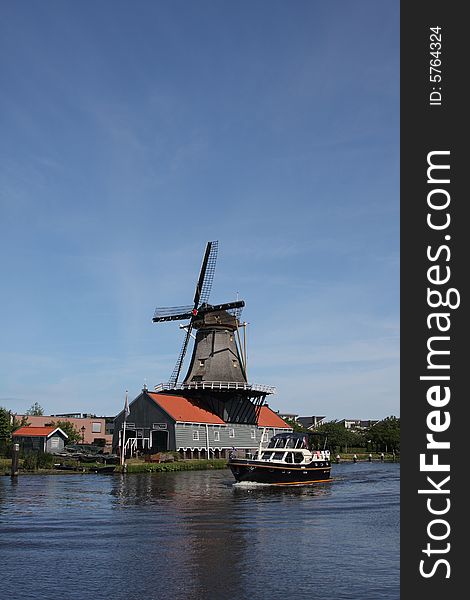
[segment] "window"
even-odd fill
[[[214,432],[214,441],[220,441],[220,431],[216,430]]]
[[[251,439],[256,439],[256,431],[257,430],[253,429],[251,431]]]
[[[99,422],[93,422],[92,425],[92,433],[101,433],[101,423]]]
[[[233,363],[233,367],[237,367],[238,365],[237,360],[233,359],[232,361]]]
[[[198,441],[199,439],[199,431],[195,430],[193,430],[193,439],[194,441]]]
[[[200,360],[199,361],[199,365],[200,367],[204,367],[205,361],[206,360],[202,359]]]
[[[262,440],[263,442],[267,442],[268,440],[268,433],[269,432],[265,431],[262,436]]]
[[[234,438],[235,436],[235,432],[234,428],[230,428],[229,431],[229,436],[230,438]]]

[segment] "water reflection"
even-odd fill
[[[171,567],[182,576],[179,585],[182,597],[211,598],[223,598],[228,592],[232,598],[244,598],[243,583],[238,565],[243,563],[249,550],[249,535],[242,525],[243,519],[237,509],[238,504],[232,493],[231,482],[221,482],[220,473],[202,472],[156,475],[152,474],[136,477],[125,476],[115,480],[111,493],[115,499],[115,507],[146,507],[146,528],[154,543],[146,555],[151,564],[160,564],[162,551]]]

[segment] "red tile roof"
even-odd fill
[[[50,435],[54,431],[58,428],[56,427],[39,427],[23,426],[16,430],[12,435],[15,436],[38,437],[46,437]]]
[[[148,396],[154,401],[174,419],[181,422],[190,422],[214,424],[227,424],[220,417],[192,403],[186,398],[179,396],[167,395],[148,392]],[[260,412],[258,422],[258,426],[262,427],[285,428],[291,428],[280,416],[267,406],[262,406]]]
[[[225,425],[224,421],[216,415],[192,403],[184,397],[152,393],[148,393],[149,397],[165,410],[175,421],[217,424]]]
[[[286,428],[292,428],[271,409],[267,406],[263,405],[261,408],[258,421],[258,426],[263,427]]]

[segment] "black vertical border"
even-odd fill
[[[401,2],[400,84],[401,112],[400,140],[401,248],[401,431],[401,598],[431,600],[439,598],[458,598],[465,594],[466,551],[465,547],[467,524],[464,484],[467,480],[466,465],[466,437],[470,438],[470,428],[465,421],[468,398],[465,383],[468,349],[468,287],[470,252],[467,241],[470,237],[466,216],[470,198],[463,185],[469,170],[466,164],[467,111],[464,88],[468,79],[464,56],[469,54],[469,26],[463,14],[465,4],[461,2],[426,0]],[[435,250],[441,244],[448,244],[451,252],[450,261],[440,260],[442,266],[448,265],[452,271],[449,286],[459,290],[461,301],[459,308],[450,311],[451,327],[448,333],[450,355],[444,358],[450,365],[450,381],[451,399],[445,410],[450,411],[451,421],[449,429],[435,438],[451,442],[450,450],[439,451],[439,462],[450,463],[450,473],[434,473],[435,482],[440,482],[446,475],[450,475],[449,494],[420,495],[417,490],[433,488],[426,480],[432,473],[420,472],[419,455],[426,452],[427,416],[433,408],[427,403],[426,392],[431,383],[420,381],[420,376],[427,374],[427,341],[432,334],[426,323],[427,315],[434,310],[427,305],[427,270],[431,265],[425,253],[430,244]],[[451,223],[446,231],[433,231],[427,225],[427,196],[431,188],[427,181],[427,153],[440,150],[450,150],[450,185],[444,186],[451,195],[450,211]],[[441,541],[430,540],[427,529],[431,521],[440,516],[430,514],[426,504],[429,496],[435,508],[446,506],[444,498],[448,497],[451,503],[449,512],[441,516],[451,526],[449,537]],[[442,35],[441,61],[442,82],[430,83],[430,27],[440,27]],[[426,560],[424,570],[429,574],[438,558],[448,560],[450,567],[450,577],[446,579],[447,567],[443,564],[436,566],[435,574],[426,579],[419,573],[420,561]],[[442,106],[429,106],[429,96],[433,86],[442,89]],[[427,556],[423,551],[429,542],[433,549],[444,549],[450,543],[450,551]],[[435,525],[431,530],[436,535],[444,534],[446,526]],[[450,240],[443,239],[446,234],[451,236]]]

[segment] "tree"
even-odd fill
[[[16,417],[16,415],[12,415],[11,427],[11,431],[12,433],[21,427],[25,426],[29,426],[30,424],[28,421],[27,417],[23,415],[21,418],[21,420]]]
[[[5,407],[0,407],[0,439],[8,439],[11,435],[11,413]]]
[[[365,447],[365,441],[362,432],[352,431],[344,427],[344,425],[335,420],[323,423],[314,430],[327,435],[327,445],[333,453],[339,450],[339,452],[347,451],[348,448]]]
[[[11,411],[3,407],[0,407],[0,439],[9,439],[14,431],[20,427],[28,425],[27,419],[24,415],[20,421]]]
[[[349,431],[341,424],[337,422],[337,420],[327,422],[323,423],[316,428],[316,431],[327,435],[327,444],[333,453],[338,449],[341,452],[343,448],[350,444],[351,437]]]
[[[15,430],[22,426],[27,425],[27,420],[25,416],[20,420],[8,410],[4,407],[0,407],[0,454],[8,453],[8,449],[10,448],[12,439],[11,436]]]
[[[54,427],[59,427],[68,437],[67,443],[77,443],[81,441],[81,437],[80,433],[73,423],[69,421],[64,421],[60,420],[55,422],[53,420],[50,425]]]
[[[309,431],[294,419],[285,417],[287,418],[282,419],[291,427],[292,427],[293,431],[298,432],[304,432]]]
[[[25,414],[29,416],[43,416],[44,414],[44,410],[36,401],[35,403],[31,405],[31,407],[27,410]]]
[[[394,416],[389,416],[368,429],[366,436],[375,447],[377,451],[399,451],[400,447],[400,419]]]

